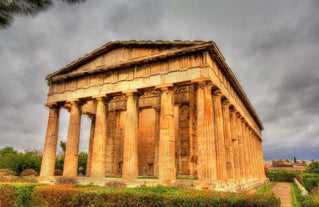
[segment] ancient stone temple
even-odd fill
[[[68,109],[70,113],[63,176],[68,177],[78,177],[78,157],[82,115],[88,115],[91,120],[86,177],[91,182],[113,176],[118,176],[121,181],[138,181],[141,176],[154,177],[153,181],[162,184],[178,183],[177,178],[195,178],[192,185],[224,190],[234,190],[245,187],[247,183],[251,186],[266,182],[264,171],[261,137],[262,124],[239,83],[214,42],[196,41],[117,41],[111,42],[84,56],[46,77],[49,87],[46,106],[50,109],[40,176],[45,179],[54,176],[55,162],[57,148],[59,121],[59,113],[62,107]]]

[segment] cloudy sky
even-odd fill
[[[200,1],[180,0],[140,0],[130,1],[88,0],[84,3],[70,6],[57,0],[51,9],[34,17],[17,18],[11,27],[0,32],[0,148],[11,146],[18,150],[29,148],[41,149],[43,146],[47,122],[48,110],[44,105],[48,88],[45,80],[45,76],[110,41],[119,40],[211,40],[215,41],[247,94],[264,125],[263,138],[264,152],[278,158],[291,158],[295,155],[299,159],[319,159],[319,70],[318,66],[319,54],[319,1],[281,0],[246,0],[240,1],[232,0],[204,0]],[[86,151],[89,119],[83,115],[82,119],[81,150]],[[61,114],[59,140],[65,140],[67,132],[68,112],[63,110]]]

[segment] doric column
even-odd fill
[[[159,180],[176,180],[175,155],[175,132],[174,128],[175,124],[174,119],[174,92],[172,87],[168,86],[160,88],[162,92],[161,93],[161,100],[160,123],[160,128],[159,151]]]
[[[87,163],[86,176],[90,176],[92,160],[93,146],[94,139],[95,123],[95,115],[89,115],[90,120],[91,118],[91,123],[90,134],[89,141],[88,156]]]
[[[127,94],[126,92],[127,100],[127,109],[125,127],[124,143],[123,162],[122,178],[127,179],[137,179],[138,175],[138,97],[136,92],[128,92]]]
[[[238,140],[239,152],[239,156],[240,172],[240,178],[244,178],[245,177],[245,173],[244,158],[244,152],[243,143],[242,132],[241,121],[241,117],[240,113],[237,112],[236,123],[237,134]]]
[[[91,171],[90,176],[93,177],[105,177],[106,167],[106,151],[107,129],[107,103],[105,99],[107,99],[104,97],[97,97],[96,100],[97,102],[95,126],[93,145],[92,156]]]
[[[258,153],[257,153],[259,157],[259,176],[257,177],[264,178],[265,178],[265,175],[264,162],[262,148],[262,142],[260,137],[258,135],[256,138]]]
[[[225,146],[226,152],[225,150],[226,158],[226,163],[227,179],[231,179],[235,178],[234,169],[234,160],[233,145],[231,135],[231,124],[229,106],[230,104],[228,100],[224,100],[222,103],[223,116],[224,130],[224,136]]]
[[[230,111],[231,130],[231,137],[233,145],[234,157],[234,167],[235,177],[236,179],[241,178],[240,175],[240,158],[239,147],[237,129],[237,118],[236,111],[233,107]]]
[[[59,120],[59,113],[60,107],[57,105],[50,105],[49,108],[49,115],[47,127],[46,136],[44,147],[42,162],[41,167],[40,176],[46,177],[47,176],[54,176],[55,164],[57,145],[58,136]]]
[[[245,140],[246,144],[246,148],[247,152],[246,151],[247,157],[247,176],[249,177],[253,177],[253,167],[255,160],[252,153],[253,148],[251,144],[251,142],[249,130],[248,124],[245,120],[244,125],[245,131],[245,135],[246,139]]]
[[[213,85],[210,83],[202,82],[198,83],[197,92],[197,124],[198,146],[198,157],[197,172],[199,181],[212,181],[217,179],[216,158],[216,152],[214,127],[213,106],[212,98],[212,94],[211,90]]]
[[[159,144],[160,122],[160,107],[156,107],[154,108],[155,112],[155,133],[154,154],[154,176],[158,176],[159,170]]]
[[[251,148],[251,156],[253,159],[253,165],[251,166],[252,172],[253,177],[258,177],[258,168],[257,170],[258,162],[258,158],[256,156],[257,152],[255,140],[253,134],[253,132],[251,128],[249,128],[249,136]]]
[[[67,141],[66,146],[65,158],[64,165],[63,176],[77,176],[78,166],[78,162],[79,142],[80,136],[81,114],[81,107],[82,103],[79,101],[73,101],[71,102],[70,117],[68,131]]]
[[[254,177],[254,172],[255,168],[254,170],[255,160],[256,160],[254,156],[254,148],[252,143],[250,129],[248,123],[245,123],[246,138],[247,142],[248,158],[248,165],[249,173],[249,177]]]
[[[242,116],[241,119],[241,125],[242,135],[243,151],[243,155],[244,163],[243,167],[244,177],[247,178],[249,177],[249,161],[248,150],[248,146],[246,130],[246,122],[244,118]]]
[[[216,146],[216,154],[217,160],[216,158],[217,168],[217,179],[224,180],[227,178],[226,168],[225,147],[224,139],[223,118],[222,111],[221,98],[221,94],[220,90],[215,90],[213,93],[213,104],[214,112],[215,126]]]

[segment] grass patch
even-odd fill
[[[270,183],[266,186],[262,188],[257,191],[257,194],[267,195],[271,195],[273,194],[272,190],[275,185],[275,183],[271,183],[273,182]]]
[[[292,205],[294,207],[300,207],[300,203],[299,200],[300,200],[302,196],[301,193],[298,188],[296,184],[294,183],[292,183],[291,185],[291,189]]]
[[[310,195],[303,196],[299,190],[296,184],[294,183],[293,182],[291,190],[292,200],[293,207],[318,207],[319,205],[319,195],[310,194]]]

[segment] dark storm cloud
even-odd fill
[[[48,112],[44,105],[46,99],[47,87],[44,77],[74,60],[110,41],[122,39],[165,39],[169,40],[180,39],[191,39],[214,40],[218,45],[225,58],[243,87],[265,126],[263,144],[266,151],[282,150],[292,152],[313,152],[313,148],[319,147],[319,130],[317,126],[319,122],[319,77],[317,60],[319,56],[319,28],[318,1],[285,0],[281,1],[263,1],[247,0],[239,2],[231,0],[219,1],[204,0],[200,1],[179,1],[175,0],[151,1],[146,0],[128,1],[105,1],[91,0],[71,7],[58,0],[52,9],[33,18],[18,18],[8,30],[0,30],[0,66],[2,73],[0,77],[0,147],[11,145],[19,149],[30,147],[42,148],[44,140]],[[90,123],[87,117],[82,117],[81,151],[86,149]],[[67,135],[68,111],[62,110],[59,138],[65,140]]]
[[[141,1],[137,1],[121,2],[116,5],[112,10],[110,14],[105,17],[105,24],[106,28],[111,30],[118,38],[125,38],[130,37],[134,39],[143,39],[151,37],[153,39],[161,36],[159,28],[161,27],[161,18],[163,15],[163,5],[161,1],[155,1],[143,0]]]

